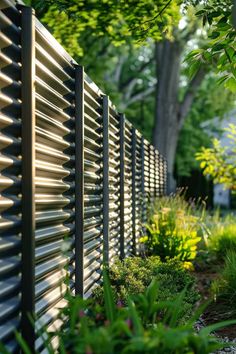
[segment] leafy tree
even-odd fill
[[[236,125],[230,124],[228,128],[224,129],[228,132],[228,137],[230,140],[231,144],[225,147],[221,145],[220,141],[217,139],[213,139],[213,145],[211,148],[207,148],[203,147],[200,152],[198,152],[196,156],[197,160],[201,161],[200,167],[202,168],[205,175],[210,175],[213,179],[215,183],[219,183],[223,184],[228,188],[236,192]]]
[[[180,18],[180,4],[185,3],[187,7],[190,3],[196,4],[200,2],[191,0],[179,1],[175,0],[143,1],[132,1],[127,4],[124,0],[117,2],[106,0],[99,1],[55,0],[31,0],[41,17],[45,10],[47,10],[42,19],[53,30],[54,35],[79,62],[83,64],[96,83],[102,87],[114,100],[119,110],[128,110],[131,120],[136,121],[143,129],[146,124],[137,118],[137,111],[142,114],[145,110],[151,113],[150,107],[155,110],[154,124],[148,116],[149,129],[153,127],[153,143],[167,159],[169,176],[173,175],[175,155],[179,134],[193,103],[195,97],[208,69],[209,62],[201,60],[191,66],[191,76],[189,80],[185,77],[185,89],[182,90],[183,83],[182,76],[182,60],[185,53],[186,43],[194,37],[199,24],[191,14],[184,29],[180,29],[178,25]],[[141,51],[145,51],[144,60],[139,60]],[[154,106],[151,99],[155,89]],[[155,42],[155,46],[150,42],[149,37]],[[151,43],[144,48],[143,43]],[[148,49],[153,47],[153,52]],[[195,59],[193,54],[191,60]],[[179,94],[184,91],[183,95]]]
[[[88,28],[92,30],[95,37],[104,36],[108,37],[116,45],[126,44],[127,39],[131,38],[135,41],[142,41],[151,38],[157,40],[161,38],[163,32],[167,33],[171,37],[171,28],[175,23],[179,16],[179,6],[177,0],[133,0],[128,2],[124,0],[117,1],[109,0],[103,0],[99,1],[95,0],[40,0],[25,0],[35,7],[39,14],[48,10],[52,6],[56,15],[59,11],[63,15],[63,19],[68,18],[75,31],[75,37],[79,38]]]
[[[194,101],[180,133],[177,149],[176,158],[176,174],[179,176],[190,176],[192,170],[199,169],[199,164],[195,158],[195,154],[199,151],[202,146],[210,147],[211,143],[210,135],[214,133],[220,133],[215,123],[214,118],[222,119],[227,111],[230,111],[234,106],[234,94],[227,90],[223,90],[217,83],[217,78],[212,75],[208,75],[203,82],[195,97]],[[204,122],[208,120],[207,128],[204,128]]]

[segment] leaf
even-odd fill
[[[208,335],[214,331],[218,330],[218,329],[226,327],[231,325],[235,325],[236,324],[236,320],[226,320],[228,321],[224,321],[211,325],[210,325],[201,329],[200,332],[201,335]]]
[[[143,334],[143,328],[141,320],[136,309],[133,301],[129,298],[128,299],[128,309],[132,322],[134,330],[134,334],[138,336],[142,336]]]
[[[17,341],[22,349],[24,354],[32,354],[30,349],[25,340],[24,340],[19,332],[15,332],[15,334]]]
[[[104,282],[103,284],[104,298],[105,310],[107,318],[111,323],[113,323],[115,319],[115,316],[116,310],[113,295],[109,278],[107,269],[105,267],[103,270],[103,278]]]
[[[209,35],[209,38],[215,39],[220,36],[220,32],[214,31],[210,34],[212,35]]]
[[[231,92],[235,93],[236,91],[236,79],[232,77],[228,79],[225,83],[225,87],[227,87]]]

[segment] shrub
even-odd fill
[[[192,209],[180,194],[170,197],[164,197],[157,200],[152,211],[146,226],[147,231],[147,235],[141,238],[141,242],[145,243],[149,254],[158,255],[163,262],[170,258],[176,258],[181,261],[186,262],[186,266],[191,266],[191,261],[196,257],[197,245],[201,238],[198,234],[200,227],[200,217],[193,215]]]
[[[229,224],[225,222],[219,224],[211,230],[211,234],[209,240],[209,250],[213,251],[217,256],[219,259],[223,259],[228,251],[230,250],[236,252],[236,223],[229,223]]]
[[[234,308],[235,308],[236,302],[236,252],[235,252],[231,250],[227,252],[225,259],[224,267],[219,278],[213,282],[212,287],[213,293],[216,299],[224,299],[231,307],[232,303]]]
[[[146,290],[144,294],[133,297],[129,297],[127,307],[116,306],[113,300],[113,296],[107,276],[104,273],[104,283],[105,317],[101,317],[96,304],[91,300],[83,300],[77,297],[69,297],[67,307],[61,311],[59,318],[64,324],[60,330],[44,337],[50,336],[45,342],[48,354],[51,354],[55,352],[50,343],[50,337],[58,336],[59,340],[59,353],[84,354],[122,354],[135,353],[152,354],[156,353],[163,354],[185,354],[207,354],[223,347],[229,346],[230,344],[217,342],[217,339],[208,335],[217,328],[225,326],[236,322],[236,321],[230,321],[203,328],[199,333],[195,333],[193,325],[200,313],[196,313],[185,325],[179,326],[177,324],[178,313],[182,307],[183,297],[184,293],[179,294],[174,300],[159,302],[156,296],[159,286],[157,282],[153,281]],[[164,312],[164,317],[160,316]],[[26,343],[23,344],[27,347]]]
[[[183,307],[180,314],[179,319],[184,320],[191,314],[194,306],[199,297],[195,287],[195,278],[191,275],[183,268],[183,264],[179,261],[174,259],[170,260],[165,263],[161,262],[160,258],[156,256],[151,257],[144,258],[138,257],[131,257],[127,258],[122,261],[118,260],[110,267],[109,274],[111,284],[115,298],[114,299],[116,303],[120,302],[126,305],[130,295],[135,295],[142,294],[150,283],[153,278],[157,280],[159,284],[158,294],[156,295],[158,300],[170,300],[186,288],[186,292],[183,301]],[[93,295],[100,304],[103,304],[103,293],[102,288],[96,288]]]

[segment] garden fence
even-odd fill
[[[0,341],[6,344],[11,353],[18,352],[14,336],[15,328],[22,332],[31,348],[36,348],[40,353],[45,351],[41,337],[36,334],[28,318],[28,313],[35,313],[37,331],[43,326],[50,330],[50,326],[61,326],[55,319],[60,308],[65,305],[64,295],[69,285],[73,293],[88,296],[101,277],[101,266],[103,262],[110,263],[117,256],[121,258],[138,252],[138,243],[147,215],[147,205],[155,197],[165,193],[166,179],[166,162],[147,140],[130,124],[123,114],[119,114],[109,99],[84,72],[83,68],[76,63],[34,16],[33,10],[20,4],[16,5],[12,0],[0,0],[1,47],[0,58],[1,71],[0,76],[1,91],[0,96],[1,157],[0,162],[1,197],[0,202],[1,215],[0,260]],[[67,286],[63,280],[66,275],[68,279]]]

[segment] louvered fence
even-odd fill
[[[36,313],[36,328],[61,326],[55,319],[60,308],[66,304],[63,295],[69,286],[74,293],[88,296],[101,277],[101,262],[112,262],[115,258],[138,253],[142,226],[146,219],[148,203],[165,192],[166,180],[166,162],[159,154],[126,119],[124,115],[118,113],[110,101],[89,78],[84,71],[63,49],[35,17],[31,9],[15,3],[11,0],[0,0],[1,47],[0,58],[1,71],[0,76],[1,91],[0,96],[1,157],[0,164],[1,197],[0,202],[1,215],[0,224],[1,231],[0,244],[0,340],[7,345],[11,353],[19,352],[14,335],[15,328],[21,331],[30,346],[40,352],[45,352],[42,340],[35,332],[28,319],[28,313]],[[66,275],[69,280],[68,286],[63,281]]]

